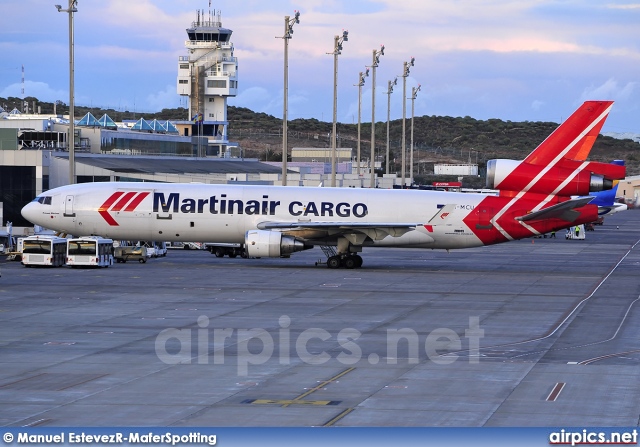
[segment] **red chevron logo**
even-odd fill
[[[114,193],[98,208],[98,212],[110,226],[119,226],[118,222],[108,212],[133,212],[149,193],[150,192],[129,192],[119,191]]]

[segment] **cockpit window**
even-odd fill
[[[39,196],[34,199],[33,202],[37,202],[46,205],[51,205],[52,199],[52,197],[50,196]]]

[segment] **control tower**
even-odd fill
[[[193,122],[190,136],[194,137],[203,136],[197,139],[197,156],[228,156],[228,145],[227,97],[237,96],[237,58],[233,56],[234,49],[230,39],[232,31],[222,27],[220,11],[212,10],[206,16],[204,10],[198,10],[196,19],[187,30],[188,38],[185,42],[185,46],[188,51],[188,56],[179,56],[177,87],[178,95],[189,96],[188,115],[187,119]]]

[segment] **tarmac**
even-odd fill
[[[324,257],[318,248],[283,259],[217,258],[205,251],[171,250],[166,257],[139,263],[117,264],[107,269],[25,268],[17,262],[0,262],[0,426],[219,426],[363,426],[537,426],[635,426],[640,424],[640,248],[640,212],[632,210],[611,216],[584,240],[566,240],[560,231],[555,239],[541,238],[452,252],[410,249],[364,249],[364,268],[332,270],[314,263]]]

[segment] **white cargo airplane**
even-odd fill
[[[590,101],[585,103],[523,161],[491,160],[488,164],[487,187],[500,190],[499,196],[433,191],[335,188],[149,183],[92,183],[63,186],[43,193],[22,209],[23,216],[34,224],[78,236],[95,235],[121,240],[204,241],[244,244],[250,257],[288,257],[291,253],[311,248],[316,245],[336,247],[336,254],[327,258],[329,268],[354,268],[363,265],[359,254],[365,246],[453,249],[482,246],[524,238],[593,221],[598,218],[598,206],[591,203],[590,192],[611,189],[614,181],[625,177],[625,166],[585,161],[588,154],[612,106],[609,101]]]

